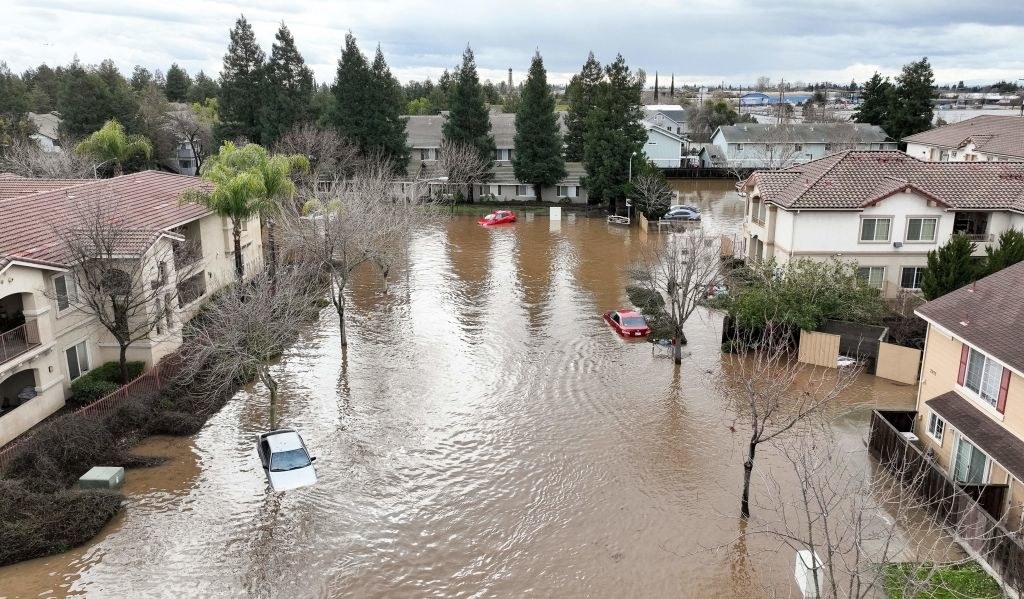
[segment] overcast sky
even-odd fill
[[[646,69],[651,84],[656,70],[665,85],[671,72],[679,83],[751,83],[761,75],[793,81],[863,81],[875,71],[894,75],[904,63],[928,55],[939,83],[986,82],[1024,78],[1024,1],[833,0],[507,0],[503,1],[317,0],[162,0],[5,0],[4,32],[0,37],[0,59],[19,72],[44,62],[52,66],[69,63],[75,55],[89,65],[111,57],[127,76],[136,64],[165,71],[173,61],[193,72],[219,73],[233,21],[244,12],[267,54],[280,21],[285,21],[318,81],[332,81],[345,32],[351,30],[367,55],[380,43],[394,74],[401,80],[436,78],[444,68],[456,65],[467,42],[474,49],[481,78],[504,79],[510,66],[517,82],[523,78],[535,48],[541,51],[552,82],[564,82],[580,67],[591,49],[603,64],[621,51],[630,67]]]

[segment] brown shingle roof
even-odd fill
[[[1002,210],[1024,210],[1024,162],[925,162],[896,151],[871,151],[849,150],[780,171],[756,171],[747,183],[758,185],[761,199],[789,209],[842,209],[855,210],[886,197],[908,186],[952,208]]]
[[[1021,342],[1024,337],[1024,266],[1023,262],[1003,269],[972,284],[956,290],[923,305],[916,310],[919,315],[937,324],[1019,372],[1024,372],[1024,346]]]
[[[90,179],[30,179],[7,173],[0,173],[0,201],[28,194],[76,186],[94,181]]]
[[[60,264],[64,256],[58,233],[59,226],[72,226],[76,214],[75,206],[87,202],[111,202],[116,208],[126,230],[131,230],[133,236],[148,235],[151,240],[154,233],[209,215],[207,208],[193,204],[180,204],[179,197],[185,189],[205,184],[194,177],[151,171],[102,180],[92,180],[77,186],[14,197],[3,202],[4,218],[0,219],[0,263],[16,259],[49,264]]]
[[[1012,433],[998,424],[953,390],[924,402],[951,425],[964,434],[976,445],[989,456],[995,460],[1019,480],[1024,480],[1024,442]]]
[[[936,146],[946,148],[959,148],[970,142],[980,151],[1024,160],[1024,118],[1006,115],[982,115],[956,123],[950,124],[904,138],[904,142]]]

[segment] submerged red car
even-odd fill
[[[498,210],[480,218],[478,224],[486,226],[511,223],[516,222],[516,215],[511,210]]]
[[[604,313],[604,319],[621,335],[627,337],[642,337],[648,335],[650,331],[645,319],[640,313],[630,310],[619,310]]]

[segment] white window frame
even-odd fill
[[[77,299],[78,292],[76,279],[73,273],[68,272],[55,275],[51,278],[54,288],[54,299],[57,313],[60,314],[72,310]],[[61,296],[57,290],[56,281],[64,278],[65,290],[64,300],[67,305],[61,308]]]
[[[877,289],[883,289],[885,282],[886,270],[886,266],[858,266],[857,275],[859,278],[861,275],[861,271],[866,269],[868,272],[867,277],[862,278],[868,286]],[[877,269],[881,269],[881,274],[878,287],[871,283],[871,273]]]
[[[858,243],[872,243],[876,244],[889,243],[892,236],[892,232],[893,216],[863,216],[859,219],[858,228]],[[877,237],[877,221],[882,220],[888,221],[887,235],[885,239],[864,239],[863,235],[864,229],[864,223],[868,220],[876,221],[873,230],[873,237]]]
[[[1004,366],[983,352],[968,346],[969,352],[964,374],[964,380],[960,388],[964,390],[968,396],[974,399],[1002,419],[1002,414],[999,413],[997,408]],[[983,383],[991,367],[998,367],[998,375],[996,378],[995,390],[994,395],[991,401],[984,397],[981,392],[983,388]],[[971,366],[971,361],[974,356],[980,356],[983,360],[981,373],[979,377],[978,389],[976,390],[968,386]]]
[[[521,184],[517,185],[516,194],[519,197],[536,197],[535,190],[533,185],[527,185]],[[529,193],[520,193],[525,189]]]
[[[927,435],[941,446],[943,441],[944,433],[946,426],[946,421],[934,412],[930,412],[928,424],[926,429]]]
[[[907,216],[904,234],[904,243],[923,243],[932,244],[936,243],[938,234],[939,218],[932,216]],[[919,229],[919,234],[923,229],[923,221],[930,220],[934,221],[933,236],[931,239],[911,239],[909,235],[910,229],[910,223],[915,220],[922,221],[922,225]]]
[[[88,346],[87,340],[82,340],[69,346],[64,349],[64,366],[66,367],[69,380],[74,381],[90,371],[92,362]],[[68,361],[68,352],[73,349],[75,350],[75,355],[78,366],[79,372],[78,376],[72,376],[70,365]],[[78,350],[79,346],[83,347],[85,359],[85,370],[82,369],[82,358]]]
[[[956,444],[952,453],[949,468],[950,477],[960,484],[987,484],[990,478],[993,459],[976,444],[961,433],[957,435]],[[967,481],[962,481],[957,478],[957,467],[959,454],[961,446],[966,442],[976,451],[985,456],[985,464],[983,468],[983,473],[980,482],[974,483]]]
[[[578,197],[578,187],[574,185],[559,185],[557,191],[556,196],[563,197],[574,198]]]
[[[902,266],[900,272],[900,287],[904,289],[915,290],[920,290],[920,286],[912,287],[905,287],[903,284],[903,279],[904,271],[908,269],[913,269],[921,271],[921,274],[915,273],[915,279],[919,279],[923,276],[923,272],[928,268],[925,266]]]

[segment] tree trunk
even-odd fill
[[[339,317],[340,329],[340,344],[342,348],[347,347],[347,340],[345,320],[344,316],[345,310],[345,301],[343,292],[340,292],[338,301],[336,303],[337,312]]]
[[[123,175],[123,166],[119,160],[114,162],[114,167],[113,176],[115,177]]]
[[[127,384],[129,375],[128,371],[126,354],[127,352],[127,345],[120,345],[119,351],[120,373],[121,385]]]
[[[473,203],[474,201],[473,185],[474,184],[470,183],[467,186],[467,203]]]
[[[674,363],[678,365],[681,364],[682,354],[682,342],[678,336],[674,339],[673,348],[673,357]]]
[[[757,442],[752,438],[749,444],[747,460],[744,463],[744,478],[741,502],[741,514],[743,518],[750,518],[749,497],[749,493],[751,476],[754,465],[754,459],[756,451]]]
[[[273,218],[268,218],[266,222],[267,228],[268,252],[268,273],[273,284],[276,280],[277,255],[276,238],[275,230],[276,224]]]
[[[244,269],[242,257],[241,238],[241,226],[240,221],[236,219],[232,219],[232,230],[234,250],[235,255],[234,257],[236,278],[240,282],[244,276]]]
[[[270,404],[269,408],[270,426],[270,430],[276,430],[277,428],[276,406],[278,397],[278,386],[275,380],[267,372],[264,376],[264,381],[268,388],[270,393]]]
[[[540,184],[534,184],[536,198],[538,202],[543,201],[542,194],[543,186]]]

